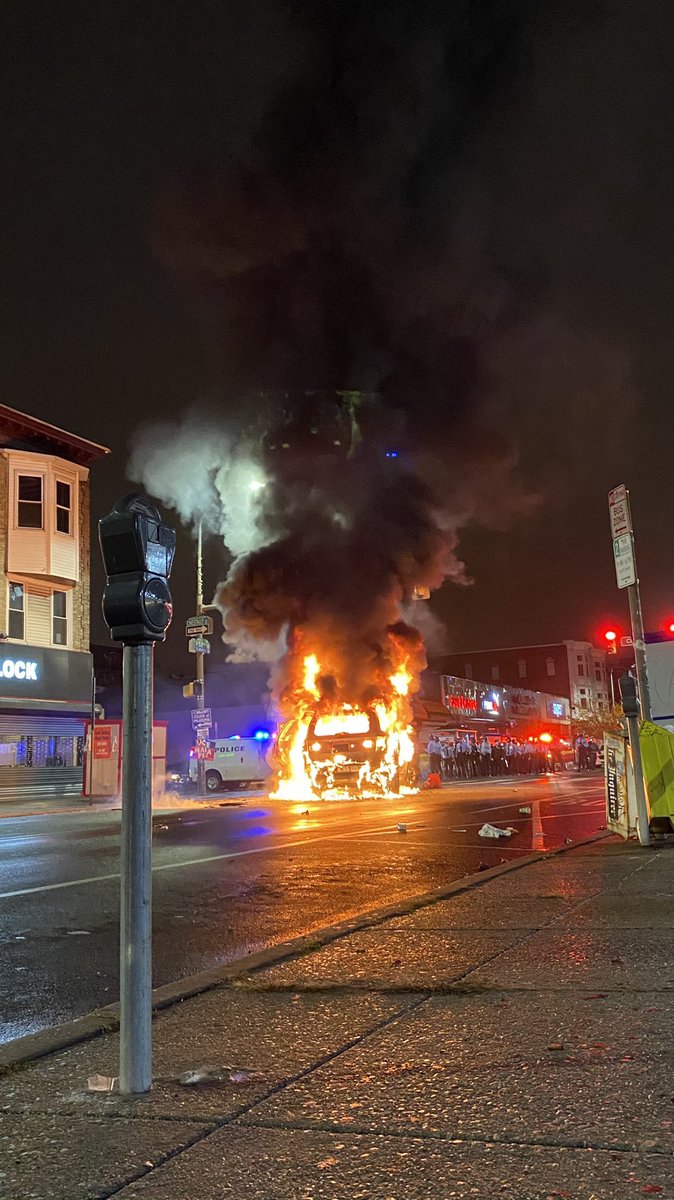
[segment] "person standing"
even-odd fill
[[[479,745],[480,765],[480,773],[483,778],[488,777],[491,773],[491,745],[487,737],[483,737]]]
[[[427,750],[429,758],[430,774],[436,774],[441,777],[442,764],[441,755],[441,747],[440,742],[432,734],[428,742]]]

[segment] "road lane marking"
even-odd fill
[[[267,845],[175,862],[153,865],[152,872],[171,870],[189,866],[265,853],[269,853],[332,840],[343,840],[371,834],[379,834],[393,832],[392,827],[388,825],[384,828],[370,831],[360,830],[297,840],[276,845]],[[70,880],[0,893],[0,900],[13,898],[121,878],[119,872]],[[409,822],[409,826],[412,830],[415,823]]]

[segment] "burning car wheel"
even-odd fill
[[[221,790],[223,782],[221,776],[217,770],[207,770],[205,778],[207,791],[214,792]]]

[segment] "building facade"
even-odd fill
[[[89,466],[108,449],[6,406],[0,405],[0,795],[42,791],[77,791],[81,790],[84,724],[92,706],[92,662],[89,650],[90,560]]]
[[[573,717],[590,708],[608,709],[611,703],[609,674],[604,650],[593,647],[590,642],[579,640],[567,640],[559,643],[463,652],[440,656],[432,660],[431,665],[436,671],[469,679],[485,680],[495,685],[501,684],[524,691],[552,693],[567,698]]]
[[[503,685],[429,671],[423,675],[421,694],[412,701],[415,718],[422,735],[432,732],[442,734],[459,732],[477,739],[510,736],[520,739],[537,738],[544,732],[558,739],[569,738],[570,704],[566,696],[524,687]]]

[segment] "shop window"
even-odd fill
[[[546,672],[548,677],[554,677],[556,672],[555,663],[554,658],[550,657],[546,657]]]
[[[66,534],[71,534],[71,485],[65,482],[56,480],[56,531]]]
[[[527,677],[527,667],[526,660],[520,659],[518,662],[518,678],[523,679]]]
[[[67,596],[67,593],[62,591],[54,591],[52,598],[52,640],[54,645],[68,646],[68,641]]]
[[[17,527],[24,528],[43,529],[43,476],[23,475],[17,475]]]
[[[491,675],[492,681],[498,681],[500,678],[500,670],[498,664],[493,664],[491,667]]]
[[[19,640],[25,640],[25,592],[22,584],[10,582],[8,600],[8,638]]]

